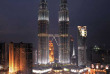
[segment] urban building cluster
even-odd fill
[[[110,49],[105,46],[93,45],[92,44],[90,48],[87,47],[87,26],[77,26],[77,48],[75,48],[74,41],[75,41],[73,36],[69,34],[69,12],[67,2],[67,0],[60,0],[59,15],[59,21],[58,19],[59,26],[59,30],[58,34],[50,34],[49,31],[49,12],[47,2],[46,0],[40,0],[40,4],[38,14],[38,47],[34,53],[33,51],[33,47],[32,43],[21,43],[23,42],[17,43],[11,42],[7,44],[5,43],[0,43],[0,74],[39,74],[43,73],[48,74],[110,74]],[[53,40],[55,41],[58,47],[58,49],[55,49],[54,46]],[[55,50],[58,50],[57,54],[54,53],[56,53]],[[50,37],[52,37],[52,40],[50,40]],[[58,57],[55,56],[58,55]],[[33,57],[34,54],[34,59]]]
[[[32,62],[33,64],[32,55],[32,50],[33,48],[32,43],[25,43],[19,42],[21,43],[16,43],[10,42],[9,44],[5,43],[0,43],[0,74],[9,74],[7,73],[12,74],[32,74]]]

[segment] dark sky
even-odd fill
[[[36,45],[37,39],[37,20],[38,8],[40,0],[0,0],[0,41],[3,42],[11,42],[9,41],[17,42],[22,42],[20,41],[27,42],[31,42],[35,44],[33,45]],[[99,43],[106,44],[110,43],[110,0],[68,0],[68,4],[70,19],[70,35],[71,33],[74,37],[76,42],[77,26],[80,25],[85,25],[87,26],[88,34],[88,43]],[[58,33],[58,13],[60,0],[46,0],[48,1],[48,5],[50,13],[50,33]]]

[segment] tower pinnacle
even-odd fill
[[[38,14],[38,20],[45,20],[49,21],[49,13],[47,5],[47,1],[45,0],[41,0],[40,5],[39,11]]]
[[[47,9],[47,1],[45,0],[41,0],[40,5],[40,9]]]
[[[67,3],[67,0],[61,0],[61,3]]]

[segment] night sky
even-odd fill
[[[35,48],[37,44],[37,23],[37,18],[39,6],[40,0],[0,0],[0,41],[3,42],[12,42],[10,41],[17,42],[27,42],[34,43]],[[75,42],[76,41],[77,31],[77,26],[79,25],[83,25],[87,26],[88,34],[88,36],[87,43],[92,44],[97,43],[106,44],[110,44],[110,0],[68,0],[68,4],[70,20],[70,34],[72,34],[74,38]],[[49,26],[50,30],[50,33],[54,33],[54,34],[58,33],[58,13],[60,0],[47,0],[48,2],[48,6],[50,13],[50,22]]]

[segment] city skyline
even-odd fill
[[[109,39],[110,35],[109,36],[110,29],[109,31],[110,25],[109,27],[110,21],[110,11],[108,6],[106,6],[110,4],[106,1],[101,0],[100,3],[97,1],[86,1],[60,0],[56,1],[56,0],[51,1],[49,0],[44,0],[30,1],[26,0],[28,1],[12,1],[8,2],[1,1],[6,4],[5,6],[0,8],[1,12],[0,13],[1,18],[0,23],[1,23],[0,32],[0,55],[0,74],[2,73],[7,74],[7,73],[12,74],[37,74],[41,73],[52,74],[75,74],[101,74],[109,74],[110,72],[110,63],[109,59],[110,59]],[[1,6],[3,5],[2,3]],[[6,12],[3,11],[8,11]]]
[[[37,48],[36,46],[37,44],[37,35],[36,35],[38,30],[37,29],[37,21],[38,9],[40,0],[36,0],[30,1],[29,0],[25,1],[19,1],[17,2],[13,0],[8,2],[2,1],[0,3],[1,6],[0,11],[1,9],[0,16],[1,16],[0,19],[1,19],[0,24],[1,25],[0,32],[1,37],[0,35],[1,42],[12,42],[10,41],[18,42],[22,42],[20,41],[26,42],[30,42],[34,43],[34,47]],[[105,44],[109,43],[109,37],[108,33],[110,33],[109,27],[110,21],[109,22],[110,17],[110,13],[109,6],[110,8],[109,1],[109,0],[104,1],[102,0],[100,2],[96,1],[81,1],[77,0],[77,1],[72,0],[68,0],[68,4],[70,19],[70,34],[72,34],[75,38],[77,34],[77,26],[80,25],[85,25],[87,26],[89,30],[88,31],[88,43],[101,43]],[[58,14],[60,1],[59,0],[51,1],[53,0],[48,0],[48,6],[50,13],[50,24],[49,26],[51,33],[58,33]],[[75,40],[76,42],[76,37]]]

